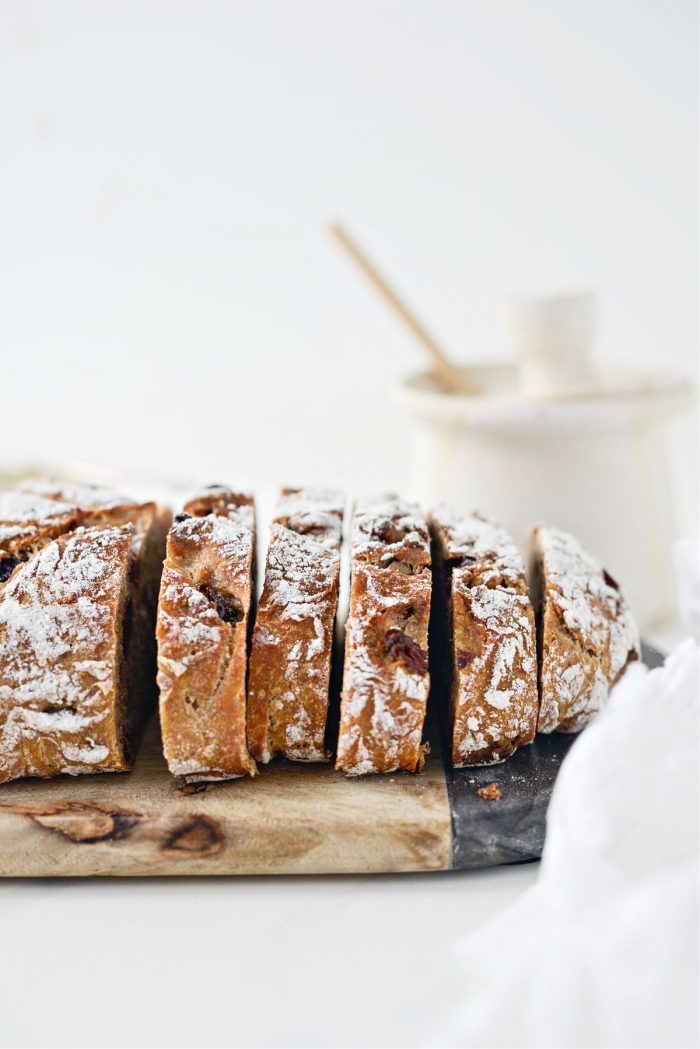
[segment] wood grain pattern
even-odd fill
[[[401,774],[350,781],[329,767],[273,762],[254,780],[238,780],[212,785],[197,793],[184,793],[166,770],[156,724],[151,724],[132,773],[36,781],[25,780],[0,789],[0,876],[45,877],[49,876],[364,873],[438,870],[450,867],[451,819],[441,757],[432,757],[423,776]]]
[[[560,765],[576,736],[540,736],[502,764],[485,768],[450,770],[446,777],[440,755],[439,728],[429,714],[432,751],[424,775],[402,774],[346,779],[330,767],[273,762],[257,777],[213,785],[198,793],[183,793],[165,768],[156,722],[151,724],[133,773],[16,782],[0,787],[0,876],[37,877],[112,875],[298,874],[381,873],[477,868],[538,858],[544,842],[546,811]],[[650,668],[662,664],[663,656],[643,645],[643,659]],[[498,788],[496,801],[485,790],[492,785]]]

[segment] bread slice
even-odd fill
[[[400,501],[393,495],[357,503],[353,519],[351,556],[352,570],[336,767],[349,775],[423,769],[425,748],[421,741],[429,689],[428,633],[431,593],[430,545],[426,520],[417,505]]]
[[[250,656],[248,704],[248,738],[250,751],[260,762],[267,762],[277,752],[294,761],[323,762],[331,757],[324,744],[329,705],[329,689],[334,628],[338,599],[344,497],[339,491],[287,488],[282,490],[271,530],[262,595],[258,606]]]
[[[164,751],[170,771],[188,782],[212,781],[256,774],[256,766],[249,753],[246,740],[246,678],[251,607],[255,591],[255,516],[253,498],[215,485],[185,504],[169,532],[158,607],[157,628],[161,728]]]
[[[548,733],[553,731],[578,732],[607,701],[611,688],[640,654],[638,631],[631,612],[616,582],[573,536],[556,528],[541,525],[532,529],[530,540],[530,586],[538,624],[540,704],[538,731]]]
[[[0,492],[0,782],[22,777],[128,770],[135,754],[144,722],[155,705],[155,608],[169,514],[151,502],[139,503],[96,487],[36,482]]]
[[[535,737],[538,703],[535,622],[522,558],[509,535],[495,523],[479,514],[461,514],[443,505],[431,514],[435,573],[433,631],[431,643],[440,646],[438,664],[444,669],[443,691],[450,696],[449,728],[452,765],[457,767],[498,763]]]

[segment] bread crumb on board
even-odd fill
[[[495,783],[491,783],[486,786],[479,788],[477,792],[480,796],[486,800],[492,801],[499,800],[502,796],[501,792]]]

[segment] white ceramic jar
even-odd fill
[[[688,383],[678,377],[625,372],[597,374],[597,391],[562,397],[521,392],[519,368],[511,366],[469,368],[477,391],[473,397],[443,394],[428,373],[413,375],[400,384],[396,395],[414,420],[414,441],[409,484],[412,496],[428,507],[443,499],[466,509],[478,509],[499,519],[522,544],[532,523],[543,520],[575,533],[620,581],[642,626],[666,620],[672,609],[673,582],[671,552],[674,530],[664,423],[688,403],[691,393]]]

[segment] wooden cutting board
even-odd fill
[[[576,736],[541,736],[500,766],[455,771],[445,767],[435,739],[423,776],[405,774],[349,780],[327,767],[273,762],[255,778],[210,785],[193,793],[184,793],[169,774],[161,753],[156,720],[148,729],[135,766],[131,773],[24,781],[0,787],[0,876],[19,877],[377,873],[466,869],[539,858],[544,841],[546,809],[560,764]],[[660,655],[647,647],[643,658],[651,666],[661,663]],[[491,799],[478,792],[494,784],[488,794],[501,794]]]

